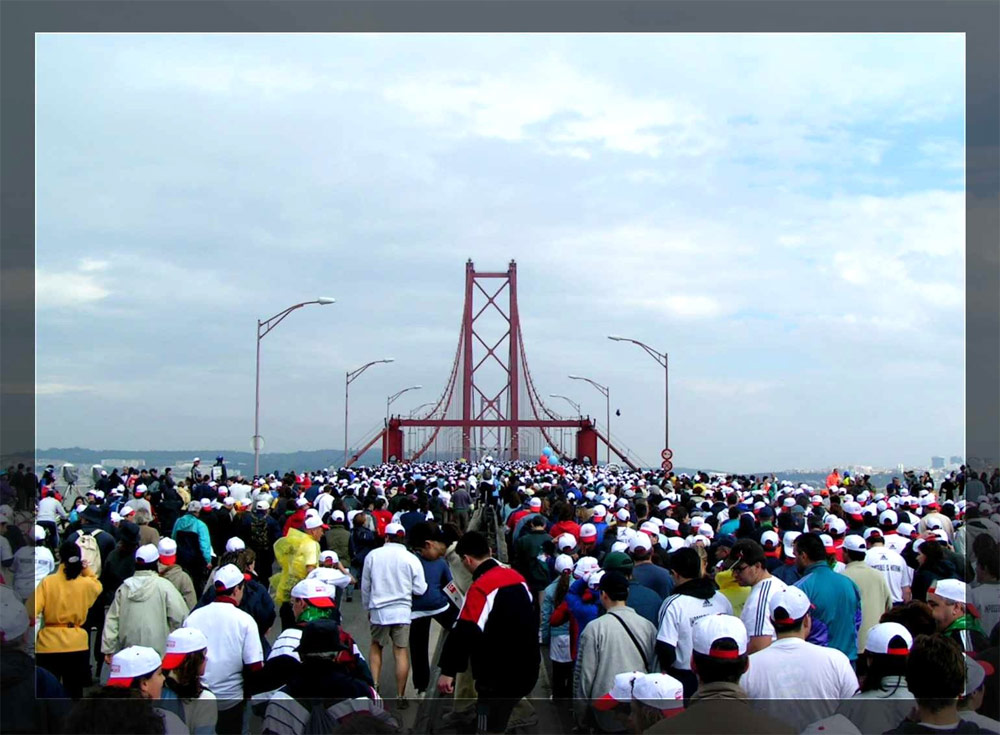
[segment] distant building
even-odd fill
[[[938,456],[931,456],[931,469],[943,469],[945,464],[945,458]]]
[[[139,458],[124,459],[113,458],[109,459],[101,459],[100,464],[105,467],[117,468],[119,469],[127,467],[145,467],[146,463],[145,459]]]
[[[951,456],[949,459],[949,463],[952,465],[959,465],[959,466],[963,464],[963,456]]]

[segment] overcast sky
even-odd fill
[[[670,352],[672,442],[676,465],[742,469],[929,463],[931,454],[961,454],[964,440],[964,42],[959,35],[49,35],[37,36],[37,445],[122,449],[251,448],[256,321],[301,300],[333,295],[338,304],[297,311],[262,342],[261,433],[270,452],[342,447],[344,371],[387,355],[397,362],[372,368],[351,387],[352,439],[380,424],[387,393],[422,383],[393,406],[403,412],[438,397],[449,375],[459,334],[466,258],[482,270],[503,270],[516,258],[524,345],[539,392],[567,394],[603,422],[604,397],[566,374],[580,373],[612,387],[613,433],[649,461],[662,449],[662,371],[639,348],[606,340],[617,333]]]

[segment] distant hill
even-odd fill
[[[254,456],[252,452],[217,449],[185,450],[180,451],[103,449],[95,450],[77,447],[40,449],[36,453],[39,465],[72,463],[82,468],[101,463],[105,460],[115,460],[106,467],[126,465],[141,461],[142,466],[159,468],[172,467],[190,467],[194,457],[201,457],[203,467],[213,465],[217,456],[222,455],[230,471],[239,470],[246,474],[253,474]],[[275,472],[314,470],[344,464],[344,451],[331,449],[285,453],[261,453],[260,458],[260,470],[265,473]],[[359,460],[358,464],[365,465],[381,463],[381,450],[369,450]]]

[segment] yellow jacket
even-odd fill
[[[84,568],[81,574],[73,580],[67,580],[61,565],[56,572],[45,577],[36,588],[26,605],[26,610],[33,610],[34,620],[43,615],[44,623],[37,636],[36,649],[37,653],[57,653],[89,650],[89,638],[87,630],[83,626],[89,610],[102,592],[102,585],[89,568]]]
[[[318,542],[305,533],[294,528],[290,528],[288,534],[275,542],[274,547],[275,558],[282,570],[271,577],[270,582],[275,602],[279,605],[290,600],[290,592],[293,586],[306,577],[310,568],[318,565],[320,547]]]

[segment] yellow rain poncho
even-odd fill
[[[291,528],[286,536],[277,540],[273,547],[276,559],[282,570],[270,578],[270,591],[277,606],[289,600],[292,587],[307,576],[308,568],[318,566],[320,548],[319,543],[304,532]]]

